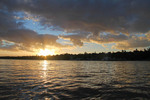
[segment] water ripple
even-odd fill
[[[142,100],[140,99],[149,100],[150,98],[150,62],[122,62],[116,61],[118,62],[94,61],[44,61],[40,60],[36,61],[32,60],[8,60],[10,61],[4,60],[0,60],[0,99],[3,100],[16,99],[23,100],[27,100],[31,99],[36,100],[59,100],[57,99],[66,100],[81,100],[79,99],[87,100],[91,99],[106,100]]]

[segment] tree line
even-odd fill
[[[140,60],[138,61],[150,60],[150,48],[142,50],[137,50],[137,49],[133,51],[126,51],[124,50],[116,52],[112,52],[104,53],[106,52],[96,53],[97,52],[93,53],[85,53],[87,52],[80,54],[67,54],[69,53],[64,54],[48,56],[23,56],[11,57],[9,56],[5,57],[7,56],[0,57],[0,59],[21,59],[36,60],[45,60],[43,59],[50,60],[91,60],[106,61],[133,61]]]

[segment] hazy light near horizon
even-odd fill
[[[37,54],[40,56],[46,56],[51,55],[55,55],[55,50],[53,49],[49,50],[51,49],[40,49],[39,53]]]

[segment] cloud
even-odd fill
[[[144,2],[140,0],[85,0],[59,0],[59,2],[56,0],[26,0],[20,0],[22,1],[16,0],[12,0],[14,1],[8,0],[1,0],[1,3],[10,10],[15,11],[24,11],[39,16],[41,24],[46,25],[50,25],[57,26],[66,30],[82,30],[90,32],[92,32],[96,34],[100,32],[119,32],[128,33],[126,32],[133,33],[141,32],[143,33],[148,32],[150,28],[149,29],[150,24],[149,20],[150,14],[149,15],[150,9],[149,5],[150,1],[149,0],[145,0]]]
[[[0,45],[0,49],[3,50],[19,50],[32,51],[34,47],[35,48],[43,48],[47,46],[52,46],[61,47],[63,46],[55,41],[59,38],[57,36],[46,34],[39,34],[32,30],[31,30],[24,28],[23,23],[18,22],[17,24],[16,22],[16,18],[14,16],[16,15],[11,12],[6,11],[4,10],[5,11],[0,11],[0,41],[1,41]],[[4,39],[6,43],[4,45],[3,43]],[[8,45],[11,42],[14,44]],[[9,42],[6,42],[7,41]]]
[[[66,36],[58,36],[61,38],[66,40],[70,40],[75,46],[83,46],[82,37],[78,35],[68,35]]]
[[[76,31],[77,33],[79,34],[74,34],[68,35],[64,34],[66,35],[59,35],[59,38],[61,38],[65,40],[69,40],[76,46],[83,46],[84,42],[88,42],[89,41],[88,36],[91,34],[86,32],[83,32],[79,31],[81,32]],[[74,31],[74,32],[75,32],[75,31]]]
[[[23,48],[29,48],[27,49],[36,48],[45,48],[47,46],[52,46],[59,47],[63,46],[55,41],[59,38],[57,36],[46,34],[41,35],[31,30],[25,29],[18,29],[14,30],[10,30],[5,33],[1,33],[0,36],[0,40],[5,40],[13,42],[15,45],[12,46],[16,48],[16,46],[21,49],[21,47],[23,51]]]
[[[100,44],[107,43],[117,43],[116,48],[124,48],[122,46],[127,49],[127,48],[138,47],[146,47],[150,45],[145,41],[149,41],[146,36],[141,40],[140,37],[136,37],[136,39],[131,38],[132,35],[137,34],[145,34],[150,31],[150,8],[149,3],[150,5],[150,0],[105,0],[57,0],[1,0],[0,5],[1,11],[8,11],[6,12],[1,12],[0,19],[0,37],[4,39],[28,46],[34,45],[36,46],[41,44],[50,45],[61,46],[55,41],[59,38],[67,39],[71,41],[75,45],[82,46],[86,42],[91,42]],[[58,37],[53,35],[40,35],[34,31],[23,28],[23,23],[16,23],[17,19],[13,17],[15,12],[23,12],[27,15],[23,18],[31,19],[39,21],[42,26],[48,27],[53,26],[57,30],[61,30],[70,33],[78,33],[71,35],[62,35]],[[108,34],[102,34],[106,32]],[[124,43],[121,41],[125,41]],[[135,40],[135,42],[132,41]]]
[[[128,40],[128,36],[127,36],[123,34],[116,35],[108,33],[102,33],[98,36],[94,36],[93,34],[84,35],[80,33],[81,34],[71,35],[60,35],[59,37],[63,39],[70,40],[72,42],[73,42],[74,45],[79,46],[83,46],[84,41],[85,42],[89,42],[98,44],[111,43],[116,43],[121,42],[127,40]]]
[[[24,24],[20,22],[17,23],[15,18],[13,17],[16,16],[12,13],[4,10],[0,10],[0,32],[3,32],[1,33],[6,32],[10,29],[17,29],[23,27],[22,25]]]
[[[99,36],[95,37],[93,37],[93,36],[89,38],[91,42],[99,44],[108,43],[115,43],[124,41],[128,39],[128,36],[124,35],[125,34],[120,34],[116,35],[108,33],[101,33]]]
[[[27,29],[23,26],[24,23],[17,21],[15,13],[7,11],[8,10],[0,10],[0,49],[3,50],[17,51],[20,50],[28,51],[32,52],[34,48],[35,49],[43,48],[53,46],[60,48],[61,47],[67,47],[67,45],[62,45],[59,43],[57,43],[58,36],[47,34],[39,34],[33,30]]]
[[[117,43],[118,44],[114,46],[114,48],[121,49],[126,49],[124,50],[128,49],[141,48],[145,47],[149,47],[150,45],[150,41],[149,34],[143,37],[133,36],[132,36],[127,40],[123,42]]]

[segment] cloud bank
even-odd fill
[[[150,46],[150,39],[147,35],[150,30],[150,4],[150,0],[143,0],[145,1],[139,0],[1,0],[0,3],[0,40],[6,40],[14,42],[17,44],[22,44],[27,46],[25,47],[39,46],[44,43],[47,45],[62,46],[55,41],[59,38],[70,40],[75,46],[83,46],[84,42],[90,42],[99,44],[110,43],[116,43],[115,48],[120,49],[127,49],[141,47],[146,47]],[[23,23],[17,23],[17,19],[14,17],[16,12],[23,12],[29,15],[32,15],[32,19],[38,19],[41,25],[49,28],[52,26],[55,30],[59,30],[63,31],[67,33],[74,33],[71,35],[62,35],[58,36],[52,35],[41,35],[31,30],[24,28]],[[144,36],[136,35],[138,34],[142,34]]]

